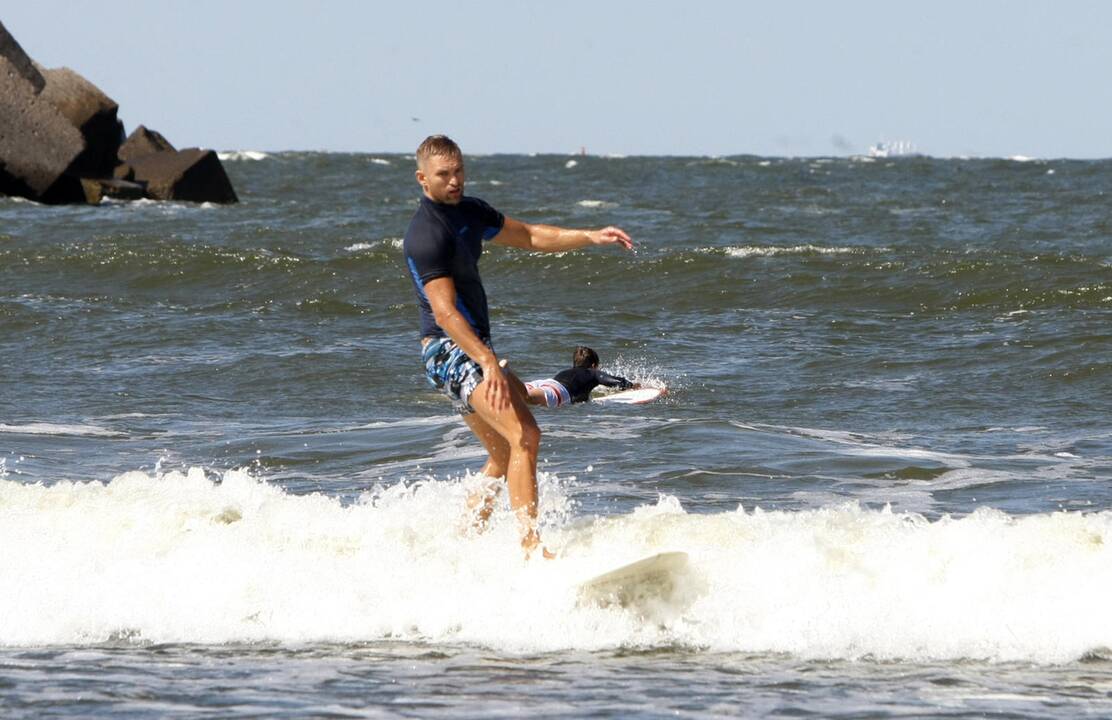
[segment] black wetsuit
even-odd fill
[[[456,205],[437,203],[423,196],[406,232],[403,243],[404,256],[415,288],[420,314],[421,337],[445,337],[446,333],[437,324],[424,289],[424,284],[438,277],[452,277],[457,299],[456,306],[481,340],[490,341],[490,328],[487,300],[478,269],[484,242],[490,240],[501,231],[505,217],[483,201],[472,197],[465,197]]]
[[[621,391],[632,387],[633,383],[624,378],[611,375],[598,369],[583,367],[574,367],[560,372],[553,378],[567,389],[571,397],[571,402],[585,402],[589,400],[591,391],[600,384],[609,387],[618,387]]]

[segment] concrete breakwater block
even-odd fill
[[[85,142],[85,150],[70,171],[83,177],[111,176],[113,169],[118,162],[117,153],[123,140],[123,125],[117,118],[118,104],[106,95],[96,86],[70,68],[63,67],[52,69],[39,69],[46,82],[39,96],[54,106],[82,135]]]
[[[118,157],[121,162],[128,163],[137,158],[154,153],[163,152],[176,152],[175,148],[166,138],[156,131],[152,130],[140,125],[128,136],[118,150]]]
[[[106,198],[121,200],[139,200],[147,197],[147,189],[145,183],[140,183],[112,178],[102,179],[95,179],[83,178],[81,182],[85,195],[86,202],[90,204],[98,204]]]
[[[0,57],[4,57],[11,65],[11,69],[32,86],[32,92],[36,94],[42,91],[45,81],[35,64],[15,39],[0,22]]]
[[[146,183],[148,197],[159,200],[172,200],[201,202],[234,203],[239,201],[215,151],[196,148],[188,148],[183,150],[152,153],[135,158],[129,163],[133,169],[135,182]]]
[[[68,67],[47,69],[34,62],[0,22],[0,194],[24,197],[43,203],[99,203],[104,197],[226,203],[238,203],[238,198],[215,151],[192,148],[179,151],[160,134],[141,126],[125,142],[123,124],[118,117],[118,104],[87,79]]]
[[[7,57],[0,56],[0,193],[25,197],[42,202],[81,202],[85,198],[78,178],[70,173],[70,168],[85,150],[85,142],[80,132],[52,105],[35,92],[34,85],[25,78]]]

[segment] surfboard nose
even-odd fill
[[[685,594],[681,592],[689,564],[687,552],[674,551],[660,553],[625,565],[581,583],[579,589],[579,604],[584,605],[628,608],[647,614],[659,606],[675,604]]]

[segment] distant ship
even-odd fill
[[[918,152],[913,143],[906,141],[893,141],[889,142],[879,142],[869,147],[868,152],[868,156],[874,158],[909,157],[918,157],[922,154]]]

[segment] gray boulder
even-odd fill
[[[135,182],[146,183],[148,197],[159,200],[176,200],[198,202],[237,203],[238,199],[218,157],[214,151],[195,148],[189,148],[179,151],[154,152],[131,158],[128,164],[133,169]]]
[[[0,21],[0,55],[8,60],[13,70],[32,85],[33,92],[37,94],[43,89],[45,81],[33,61]]]
[[[97,179],[82,178],[81,183],[86,197],[86,201],[90,204],[98,204],[105,198],[112,198],[122,200],[138,200],[146,197],[146,184],[111,178]]]
[[[154,199],[228,203],[239,201],[216,153],[194,148],[178,151],[161,135],[141,126],[125,142],[117,104],[92,83],[69,68],[45,69],[35,63],[0,23],[0,194],[21,196],[47,203],[98,202],[105,197],[126,198],[150,197]]]
[[[85,142],[81,134],[57,108],[39,94],[20,66],[6,55],[0,55],[0,193],[22,196],[39,201],[52,203],[85,201],[79,178],[71,173],[71,168],[85,150]]]
[[[134,170],[128,163],[121,163],[114,168],[112,176],[115,179],[129,181],[134,181]]]
[[[135,158],[158,152],[176,152],[175,148],[166,138],[156,131],[151,130],[140,124],[127,138],[118,150],[118,158],[126,164]]]
[[[86,148],[70,171],[82,177],[95,177],[110,176],[117,161],[117,152],[123,140],[123,124],[117,119],[118,104],[102,92],[98,87],[70,68],[38,69],[46,82],[39,96],[55,106],[83,136]]]
[[[198,202],[235,203],[238,199],[218,157],[213,151],[194,148],[178,151],[162,134],[141,125],[128,136],[118,153],[121,164],[116,167],[114,174],[116,178],[132,180],[146,185],[148,198],[161,200],[180,200]]]

